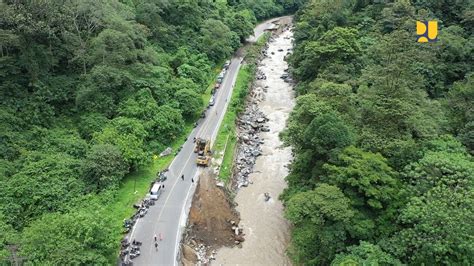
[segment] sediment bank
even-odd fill
[[[283,207],[278,197],[286,186],[285,178],[288,173],[286,166],[292,159],[290,148],[282,148],[282,143],[278,135],[285,127],[287,119],[294,105],[294,99],[292,85],[280,78],[286,74],[287,64],[284,60],[285,55],[292,50],[292,32],[287,30],[275,37],[268,43],[267,56],[261,61],[257,74],[257,79],[249,103],[254,113],[262,112],[262,116],[255,116],[261,120],[263,116],[267,121],[263,125],[270,131],[258,133],[259,148],[254,149],[260,153],[255,162],[252,173],[248,175],[248,186],[240,189],[235,198],[237,205],[236,209],[240,214],[240,225],[245,235],[245,242],[239,247],[225,247],[218,250],[212,265],[231,264],[287,265],[291,264],[285,253],[289,240],[289,224],[283,216]],[[240,140],[244,142],[250,137],[240,134]],[[271,198],[266,202],[264,193],[268,193]],[[243,174],[237,171],[236,176]],[[254,105],[257,101],[256,111]],[[245,118],[245,114],[241,119]]]
[[[287,26],[274,34],[262,52],[254,82],[247,98],[245,109],[240,115],[237,122],[238,146],[234,159],[233,178],[227,190],[213,180],[216,176],[215,171],[206,171],[205,177],[201,176],[200,185],[193,200],[183,250],[183,264],[244,264],[289,265],[290,262],[285,253],[289,240],[289,225],[283,217],[283,206],[277,198],[286,186],[284,179],[288,172],[286,166],[292,160],[290,148],[283,148],[278,134],[285,128],[287,118],[294,105],[292,85],[284,80],[288,65],[283,59],[292,50],[291,33]],[[229,194],[234,194],[235,198],[229,200]],[[288,18],[280,24],[288,23],[290,18]]]

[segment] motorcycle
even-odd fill
[[[143,217],[147,214],[148,210],[147,208],[141,208],[139,212],[139,217]]]
[[[139,246],[143,245],[142,244],[142,242],[138,241],[136,241],[135,238],[132,242],[132,245]]]
[[[132,259],[133,259],[139,256],[140,255],[140,251],[135,251],[137,252],[130,252],[129,258],[130,257]]]

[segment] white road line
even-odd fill
[[[185,168],[185,167],[191,158],[193,153],[190,153],[190,154],[188,158],[183,167],[178,175],[177,174],[176,180],[173,186],[169,192],[168,196],[165,201],[163,205],[159,215],[157,219],[157,221],[159,221],[165,208],[166,204],[171,196],[174,189],[180,178],[180,176],[184,170]],[[156,222],[154,228],[153,233],[156,234],[156,228],[158,224],[158,222]],[[152,247],[151,245],[149,252],[150,254],[152,251],[153,245]],[[131,239],[133,239],[133,235],[134,229],[132,230]],[[134,227],[138,226],[138,219],[137,222]]]
[[[203,126],[199,129],[199,132],[195,135],[202,137],[202,132],[206,132],[211,124],[211,119],[209,119],[204,122]],[[216,104],[211,108],[209,108],[209,112],[210,111],[208,115],[212,115],[214,110],[216,112],[218,111],[219,99],[215,99]],[[225,86],[224,85],[226,84],[229,79],[229,75],[227,75],[228,70],[225,75],[224,79],[221,84],[221,89],[219,90],[223,91]],[[238,73],[238,70],[237,72],[234,76],[234,81]],[[240,61],[238,64],[237,71],[240,67]],[[230,88],[227,93],[227,95],[229,91],[232,91],[232,87],[230,87]],[[217,97],[222,99],[222,96]],[[219,95],[222,93],[217,92],[216,91]],[[229,85],[232,86],[233,82]],[[240,57],[237,58],[240,60]],[[221,115],[219,118],[222,117]],[[230,65],[229,68],[230,70]],[[203,136],[206,137],[208,136]],[[212,147],[212,142],[211,145]]]
[[[168,168],[171,172],[171,169],[174,163],[178,157],[179,156],[175,156],[174,158],[168,167]],[[192,136],[194,131],[197,129],[193,129],[190,134],[189,136]],[[184,146],[186,144],[186,140],[185,143],[181,146]],[[201,127],[202,129],[202,126]]]
[[[154,233],[156,233],[156,228],[165,208],[167,203],[179,180],[180,176],[183,172],[186,167],[185,167],[191,158],[193,153],[191,152],[185,163],[181,169],[180,173],[177,175],[176,180],[171,189],[168,196],[165,201],[160,212],[154,227]],[[241,65],[241,57],[234,57],[239,60],[235,74],[231,82],[230,88],[227,93],[226,100],[223,110],[227,111],[228,106],[231,99],[232,94],[234,85],[238,75]],[[206,131],[210,124],[211,119],[205,119],[199,130],[195,129],[192,130],[189,136],[190,138],[194,132],[196,137],[205,129]],[[218,120],[217,125],[212,134],[211,139],[215,139],[217,133],[221,123],[225,116],[225,112],[221,112],[221,114]],[[180,231],[179,222],[178,224],[178,231],[177,231],[175,247],[173,256],[175,256],[173,265],[176,265],[177,261],[176,254],[177,248],[179,245],[180,241],[178,241]],[[188,190],[182,210],[179,219],[181,220],[189,195],[189,194],[193,187],[193,183]],[[138,217],[137,221],[133,227],[130,235],[130,239],[132,239],[138,224],[142,220]],[[173,172],[172,168],[175,162],[179,158],[176,155],[168,167],[171,174]],[[199,167],[194,177],[198,176]],[[216,109],[218,105],[215,105],[212,109]],[[198,178],[195,178],[196,182],[198,181]],[[258,39],[259,36],[254,36]],[[186,140],[183,145],[186,145]],[[264,34],[262,32],[260,35]]]
[[[185,167],[188,163],[191,158],[192,153],[190,153],[190,155],[184,165],[180,172],[177,176],[176,180],[168,196],[163,205],[163,207],[157,219],[157,221],[159,221],[165,208],[165,206],[171,196],[174,189],[176,185],[180,179],[180,177],[186,167]],[[156,232],[156,228],[158,224],[159,223],[155,223],[154,232],[155,234]],[[183,182],[183,180],[180,181]]]
[[[216,127],[211,135],[211,139],[213,140],[211,144],[215,142],[214,141],[217,136],[216,136],[218,131],[227,111],[228,106],[233,92],[233,88],[235,84],[241,65],[241,63],[239,62],[235,71],[235,74],[231,82],[231,88],[227,93],[227,97],[226,95],[225,99],[229,99],[229,101],[226,101],[224,105],[223,111],[225,110],[225,112],[223,112],[216,126]],[[239,61],[241,60],[240,56],[239,58],[238,56]],[[230,95],[230,100],[229,98]]]
[[[166,205],[173,192],[174,189],[179,180],[180,177],[187,165],[192,156],[191,152],[186,161],[178,175],[176,175],[176,179],[163,205],[154,227],[153,234],[156,234],[157,230],[158,223],[162,215]],[[240,69],[240,62],[239,62],[234,76],[231,82],[230,88],[227,92],[227,98],[232,95],[233,88],[232,87],[236,79],[238,74],[238,70]],[[225,115],[223,111],[219,117],[218,123],[211,136],[213,140],[215,139],[214,135],[219,128],[219,126]],[[204,128],[204,132],[207,130],[211,123],[209,122],[213,119],[206,119],[198,132],[202,132]],[[133,239],[133,236],[140,220],[139,218],[132,229],[131,235],[130,239]],[[176,156],[168,167],[170,172],[172,172],[172,167],[175,161],[177,160],[178,156]],[[177,243],[175,246],[175,256],[176,254],[177,246],[179,246],[179,242],[177,241],[178,237],[176,239]],[[150,246],[149,253],[153,253],[153,246]],[[224,110],[227,110],[228,102],[226,102],[224,106]],[[191,190],[192,186],[191,186],[185,199],[187,199]],[[183,206],[183,212],[186,204],[186,200]],[[179,236],[179,228],[176,236]],[[190,135],[195,131],[194,129]],[[215,106],[213,109],[218,108]],[[198,172],[196,172],[196,176]]]
[[[179,224],[183,221],[180,220],[185,216],[183,216],[188,198],[191,191],[193,187],[194,183],[189,187],[189,188],[187,193],[185,199],[180,215],[180,217],[178,220],[178,229],[177,231],[174,251],[174,255],[175,257],[177,253],[177,249],[181,241],[178,241],[181,231],[180,229],[183,225]],[[197,185],[199,175],[199,171],[197,171],[193,178]],[[175,258],[174,261],[173,265],[175,266],[177,262],[177,258]]]

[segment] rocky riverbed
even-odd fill
[[[289,265],[290,262],[285,253],[289,240],[289,225],[283,216],[283,207],[278,197],[286,186],[284,179],[288,172],[286,166],[292,160],[290,148],[282,148],[282,143],[278,135],[285,127],[287,119],[294,105],[294,99],[291,81],[286,72],[288,67],[284,60],[287,54],[291,52],[292,46],[292,32],[287,29],[269,41],[264,58],[259,64],[256,80],[244,113],[238,121],[239,135],[239,148],[235,163],[236,169],[234,179],[236,188],[240,188],[235,199],[237,205],[236,209],[240,214],[241,219],[239,225],[245,236],[245,242],[234,248],[225,247],[218,250],[212,265],[231,264],[274,265]]]

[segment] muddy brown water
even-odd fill
[[[262,60],[263,66],[258,67],[268,78],[260,82],[259,86],[263,87],[268,86],[264,101],[259,103],[259,107],[269,119],[267,123],[271,132],[260,133],[265,142],[262,146],[263,154],[257,158],[254,173],[250,175],[249,180],[254,183],[239,190],[235,200],[238,204],[236,208],[241,217],[240,227],[243,227],[246,239],[241,248],[237,247],[231,248],[224,247],[217,251],[216,259],[211,265],[290,265],[291,263],[285,253],[290,239],[289,230],[289,224],[283,216],[283,207],[278,197],[287,185],[284,179],[288,172],[286,166],[292,158],[290,148],[282,148],[282,142],[279,137],[279,133],[285,128],[286,121],[294,105],[294,95],[291,85],[283,81],[280,77],[288,66],[284,59],[288,49],[292,48],[291,39],[292,35],[291,31],[286,30],[269,43],[268,53],[269,57]],[[264,192],[270,193],[271,198],[267,203],[264,199]]]

